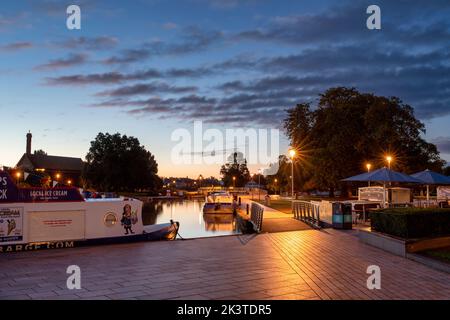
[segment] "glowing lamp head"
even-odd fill
[[[294,149],[290,149],[289,152],[290,158],[293,159],[296,154],[296,151]]]
[[[56,179],[59,179],[61,176],[61,174],[57,173],[56,175]]]
[[[21,177],[21,172],[16,172],[16,177],[19,178]]]
[[[236,180],[236,177],[231,178],[234,180]]]
[[[392,156],[386,156],[386,159],[389,165],[390,165],[392,160],[393,160]]]
[[[372,164],[368,163],[366,165],[368,171],[370,171],[371,167],[371,165]]]
[[[68,185],[71,185],[73,183],[71,182],[73,181],[69,180],[67,181]]]
[[[277,183],[278,181],[278,179],[275,179],[274,182]]]

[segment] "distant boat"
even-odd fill
[[[95,244],[118,243],[138,241],[169,240],[175,239],[179,228],[179,223],[172,221],[162,224],[144,226],[142,220],[142,210],[143,202],[132,198],[107,198],[85,199],[77,188],[71,187],[41,188],[18,188],[6,171],[0,171],[0,223],[0,252],[30,251],[40,249],[67,248]]]
[[[229,193],[225,192],[213,192],[206,197],[206,201],[203,207],[203,214],[233,214],[235,207],[234,203],[233,198]]]

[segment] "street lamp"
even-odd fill
[[[296,151],[294,149],[290,149],[289,152],[289,153],[291,160],[291,189],[292,199],[294,199],[294,158],[296,154]]]
[[[274,179],[275,187],[275,194],[277,194],[277,185],[278,179],[276,178]]]
[[[366,164],[366,166],[369,174],[371,168],[371,164],[369,163]],[[368,185],[370,188],[370,181],[368,181]]]
[[[21,175],[21,172],[16,172],[16,175],[15,173],[17,180],[17,185],[19,183]]]
[[[260,198],[261,184],[260,180],[261,178],[261,169],[258,169],[258,199],[260,202]]]
[[[391,169],[391,165],[392,157],[391,156],[387,156],[386,159],[388,162],[388,168]]]
[[[72,182],[71,180],[68,180],[67,183],[69,186],[73,183]]]
[[[252,197],[252,201],[253,200],[254,194],[254,185],[253,188],[250,189]],[[255,173],[251,173],[251,180],[253,183],[254,174]]]
[[[235,188],[235,184],[236,178],[235,176],[232,177],[233,183],[233,188]]]

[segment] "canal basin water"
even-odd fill
[[[153,224],[166,223],[172,220],[180,222],[180,227],[179,234],[184,238],[194,238],[220,236],[238,234],[242,234],[237,225],[235,218],[232,214],[203,214],[202,210],[204,202],[203,200],[153,200],[144,204],[143,213],[143,221],[144,225],[149,225]]]

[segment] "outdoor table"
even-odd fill
[[[365,222],[367,221],[367,217],[366,213],[371,211],[371,209],[375,209],[380,207],[380,203],[372,201],[363,201],[359,200],[357,201],[353,201],[351,202],[352,206],[352,212],[359,213],[357,214],[362,213],[362,221]],[[356,206],[361,206],[361,209],[356,209]]]

